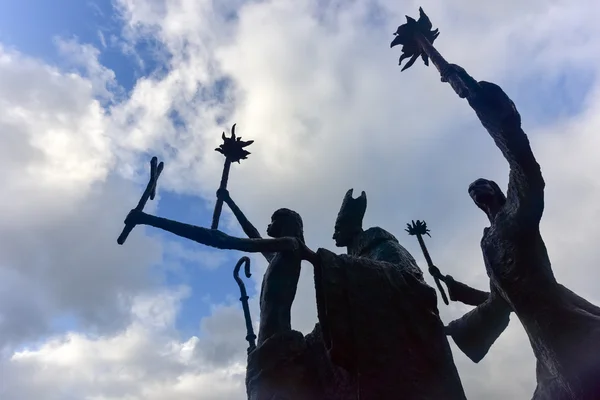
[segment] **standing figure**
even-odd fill
[[[450,65],[443,77],[459,88],[508,162],[510,167],[508,195],[504,195],[496,183],[485,179],[478,179],[469,186],[468,192],[473,201],[487,215],[490,225],[484,231],[481,243],[486,269],[491,280],[492,294],[497,293],[498,302],[506,302],[519,318],[527,333],[538,363],[537,370],[538,385],[533,399],[596,399],[600,397],[600,313],[598,308],[559,284],[554,277],[546,248],[541,236],[539,226],[544,206],[544,183],[540,167],[533,154],[527,136],[522,130],[520,116],[513,103],[500,87],[488,82],[477,82],[458,66]],[[457,79],[466,84],[457,83]]]
[[[366,207],[366,195],[354,201],[349,191],[337,221],[336,240],[339,246],[346,246],[351,254],[337,255],[323,248],[314,253],[297,237],[278,237],[270,239],[232,237],[219,231],[193,226],[132,210],[125,222],[131,225],[149,225],[208,246],[224,249],[266,253],[288,252],[313,264],[319,323],[313,332],[305,337],[299,332],[282,329],[270,336],[258,333],[264,340],[249,356],[247,386],[250,399],[338,399],[342,400],[399,399],[464,400],[465,396],[437,310],[435,291],[425,283],[414,260],[392,235],[377,227],[362,231],[362,220]],[[263,303],[270,301],[268,285],[278,281],[267,276],[263,284]],[[282,229],[281,233],[290,234],[291,230]]]
[[[291,307],[295,297],[300,274],[301,262],[300,257],[292,252],[265,253],[263,255],[269,263],[262,284],[260,298],[260,323],[257,343],[259,347],[266,339],[279,332],[291,330]],[[275,211],[267,228],[267,235],[273,238],[292,237],[304,242],[302,218],[297,213],[284,207]],[[220,189],[217,193],[217,198],[229,206],[244,231],[249,238],[262,239],[260,234],[230,197],[229,192],[225,189]]]
[[[407,16],[407,23],[399,27],[391,46],[403,44],[428,56],[439,71],[443,82],[448,82],[459,97],[465,98],[507,161],[510,169],[508,191],[506,197],[495,182],[485,179],[477,179],[467,189],[473,201],[487,216],[491,226],[484,229],[481,245],[486,269],[491,282],[490,300],[500,303],[505,302],[521,321],[529,338],[537,363],[536,371],[538,384],[533,399],[565,399],[590,400],[600,398],[600,309],[558,283],[554,276],[548,254],[540,232],[540,223],[544,207],[544,191],[545,183],[527,137],[521,127],[521,118],[513,102],[498,85],[483,81],[477,81],[458,65],[448,63],[430,43],[432,23],[421,8],[419,22]]]
[[[288,209],[280,209],[274,212],[266,233],[274,239],[262,239],[256,228],[250,223],[225,190],[219,190],[218,197],[231,207],[249,239],[234,238],[217,230],[194,226],[150,215],[138,210],[132,210],[125,221],[129,225],[149,225],[202,244],[218,248],[262,253],[269,262],[262,284],[260,303],[261,311],[257,347],[249,353],[246,380],[248,400],[306,400],[321,399],[326,400],[353,399],[356,392],[350,374],[333,365],[327,355],[318,323],[313,331],[305,336],[300,332],[291,329],[291,308],[296,292],[302,258],[314,261],[314,253],[307,249],[304,243],[302,221],[298,214]]]
[[[544,206],[544,182],[540,168],[531,150],[528,138],[521,128],[520,116],[513,103],[498,85],[487,82],[477,82],[459,66],[449,65],[443,78],[454,84],[476,112],[480,120],[506,158],[510,166],[508,197],[504,195],[496,183],[485,179],[478,179],[469,186],[469,195],[490,220],[490,226],[485,228],[481,244],[487,272],[491,279],[492,288],[499,294],[499,301],[505,301],[518,316],[528,335],[538,362],[537,369],[538,384],[533,399],[597,399],[600,395],[600,313],[598,308],[559,284],[554,277],[546,248],[541,236],[539,226]]]
[[[297,251],[283,251],[275,253],[262,252],[269,263],[262,282],[260,297],[260,317],[257,349],[249,354],[246,381],[249,400],[270,400],[275,393],[285,399],[346,399],[348,393],[354,393],[350,376],[331,363],[327,356],[322,338],[319,323],[306,337],[291,328],[291,309],[296,293],[300,275],[301,257]],[[299,214],[285,207],[274,212],[266,233],[272,238],[293,237],[304,243],[303,224]],[[227,190],[219,189],[216,196],[229,206],[247,236],[252,239],[262,239],[258,231],[231,198]]]
[[[414,259],[392,234],[378,227],[363,230],[362,223],[367,204],[365,192],[355,200],[350,189],[344,198],[335,226],[334,239],[338,247],[346,247],[348,255],[336,255],[322,248],[316,252],[317,260],[314,264],[318,314],[326,347],[333,363],[353,372],[358,384],[357,394],[359,399],[466,399],[438,311],[435,291],[424,282],[422,273]]]

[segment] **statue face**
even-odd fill
[[[489,180],[480,178],[473,182],[469,187],[468,191],[470,196],[478,207],[484,210],[492,211],[497,208],[497,200],[502,193],[497,193],[497,189],[495,185]]]
[[[333,238],[337,247],[345,247],[349,245],[355,235],[357,230],[352,227],[348,226],[348,224],[338,220],[335,225],[334,231]]]
[[[282,237],[282,223],[281,218],[277,218],[277,217],[274,213],[271,219],[271,223],[268,225],[267,230],[267,235],[273,238],[274,238]]]
[[[301,218],[295,211],[283,208],[274,212],[271,218],[271,222],[267,228],[267,235],[274,238],[291,237],[303,238],[303,231]]]
[[[366,209],[367,203],[366,194],[363,190],[360,196],[355,199],[352,197],[353,189],[349,189],[346,193],[335,223],[333,239],[335,242],[337,247],[346,247],[351,245],[354,237],[362,231],[362,222]]]

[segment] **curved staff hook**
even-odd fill
[[[250,265],[250,259],[246,255],[240,258],[235,266],[233,273],[234,278],[240,289],[241,296],[240,300],[242,304],[245,320],[247,332],[246,339],[249,343],[248,353],[252,352],[256,347],[255,341],[256,337],[254,333],[248,302],[249,297],[246,290],[244,283],[239,276],[240,267],[245,263],[245,274],[247,278],[251,278]]]

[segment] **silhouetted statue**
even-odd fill
[[[438,313],[434,290],[424,283],[421,272],[412,257],[391,234],[379,228],[362,231],[362,220],[366,207],[366,194],[354,201],[349,190],[336,223],[335,239],[338,246],[346,246],[350,254],[341,256],[320,248],[316,253],[308,249],[299,235],[261,240],[248,222],[244,230],[254,237],[247,239],[235,238],[218,231],[185,224],[146,214],[138,210],[132,210],[126,220],[127,225],[150,225],[212,247],[250,252],[273,253],[284,252],[292,264],[301,259],[309,261],[314,268],[319,324],[312,333],[305,337],[289,328],[289,295],[274,289],[271,299],[269,286],[279,282],[273,263],[278,257],[271,258],[271,273],[264,278],[261,308],[277,310],[264,303],[286,297],[286,305],[276,312],[286,313],[284,318],[274,317],[271,335],[259,332],[259,345],[249,356],[248,389],[252,399],[266,399],[276,395],[286,399],[431,399],[466,399]],[[296,220],[295,228],[281,229],[278,234],[301,234]],[[295,273],[283,279],[297,282]],[[261,331],[272,328],[261,323]],[[269,231],[275,236],[273,225]],[[263,379],[269,373],[272,378]]]
[[[327,355],[318,325],[305,337],[299,332],[291,329],[291,306],[295,296],[299,276],[300,260],[315,262],[316,255],[304,245],[302,221],[298,214],[288,209],[279,209],[273,215],[267,232],[274,239],[262,239],[257,231],[224,191],[220,191],[218,197],[232,207],[249,239],[235,238],[217,230],[194,226],[150,215],[136,209],[132,210],[125,221],[126,225],[149,225],[211,247],[249,252],[260,252],[270,261],[262,283],[260,306],[261,312],[257,346],[249,355],[246,381],[248,398],[254,400],[284,399],[289,400],[332,399],[353,399],[356,391],[349,373],[333,365]]]
[[[487,272],[491,281],[490,302],[506,303],[516,314],[525,328],[537,360],[537,376],[538,384],[533,399],[600,399],[600,309],[558,283],[553,274],[546,248],[541,236],[539,226],[544,207],[544,182],[540,168],[533,154],[527,137],[521,127],[521,118],[514,104],[498,85],[483,81],[477,82],[463,68],[446,62],[419,30],[410,28],[411,33],[423,52],[428,55],[440,72],[443,81],[448,82],[459,96],[466,99],[508,162],[510,168],[508,194],[504,195],[496,183],[485,179],[478,179],[469,186],[469,194],[475,203],[488,217],[491,225],[484,229],[481,245]]]
[[[435,291],[424,282],[422,274],[411,254],[403,248],[392,234],[378,227],[363,230],[362,223],[366,208],[366,195],[363,191],[357,199],[352,198],[352,189],[346,194],[336,221],[334,237],[337,247],[346,247],[348,255],[337,255],[327,250],[319,249],[314,263],[318,314],[326,347],[333,363],[353,372],[358,384],[358,399],[464,399],[465,395],[459,378],[437,309]]]
[[[291,307],[295,297],[300,274],[301,260],[298,255],[291,252],[280,252],[278,253],[262,253],[269,263],[264,277],[260,297],[260,306],[261,314],[258,340],[257,345],[262,344],[269,337],[278,332],[291,330]],[[302,219],[299,214],[285,207],[274,212],[271,218],[271,222],[267,228],[267,235],[273,238],[288,237],[294,237],[304,242]],[[231,198],[227,190],[218,190],[217,197],[229,206],[246,234],[249,238],[262,239],[260,233],[250,222]],[[266,282],[273,282],[267,286]]]
[[[269,263],[262,282],[260,297],[260,321],[257,348],[249,354],[246,381],[248,398],[252,400],[268,400],[273,398],[292,399],[333,399],[332,394],[340,395],[345,392],[354,393],[351,376],[331,363],[326,353],[318,324],[313,331],[305,337],[302,333],[291,329],[291,308],[296,294],[301,265],[301,257],[297,252],[283,251],[276,253],[262,253]],[[304,242],[303,225],[300,215],[291,210],[283,208],[275,211],[266,232],[272,238],[292,237]],[[219,189],[216,196],[229,206],[247,236],[254,239],[261,239],[260,233],[251,223],[230,196],[227,190]]]

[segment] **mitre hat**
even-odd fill
[[[367,199],[365,191],[362,191],[360,196],[355,199],[353,197],[353,189],[349,189],[345,195],[336,221],[336,226],[362,226],[362,221],[366,211],[367,203]]]

